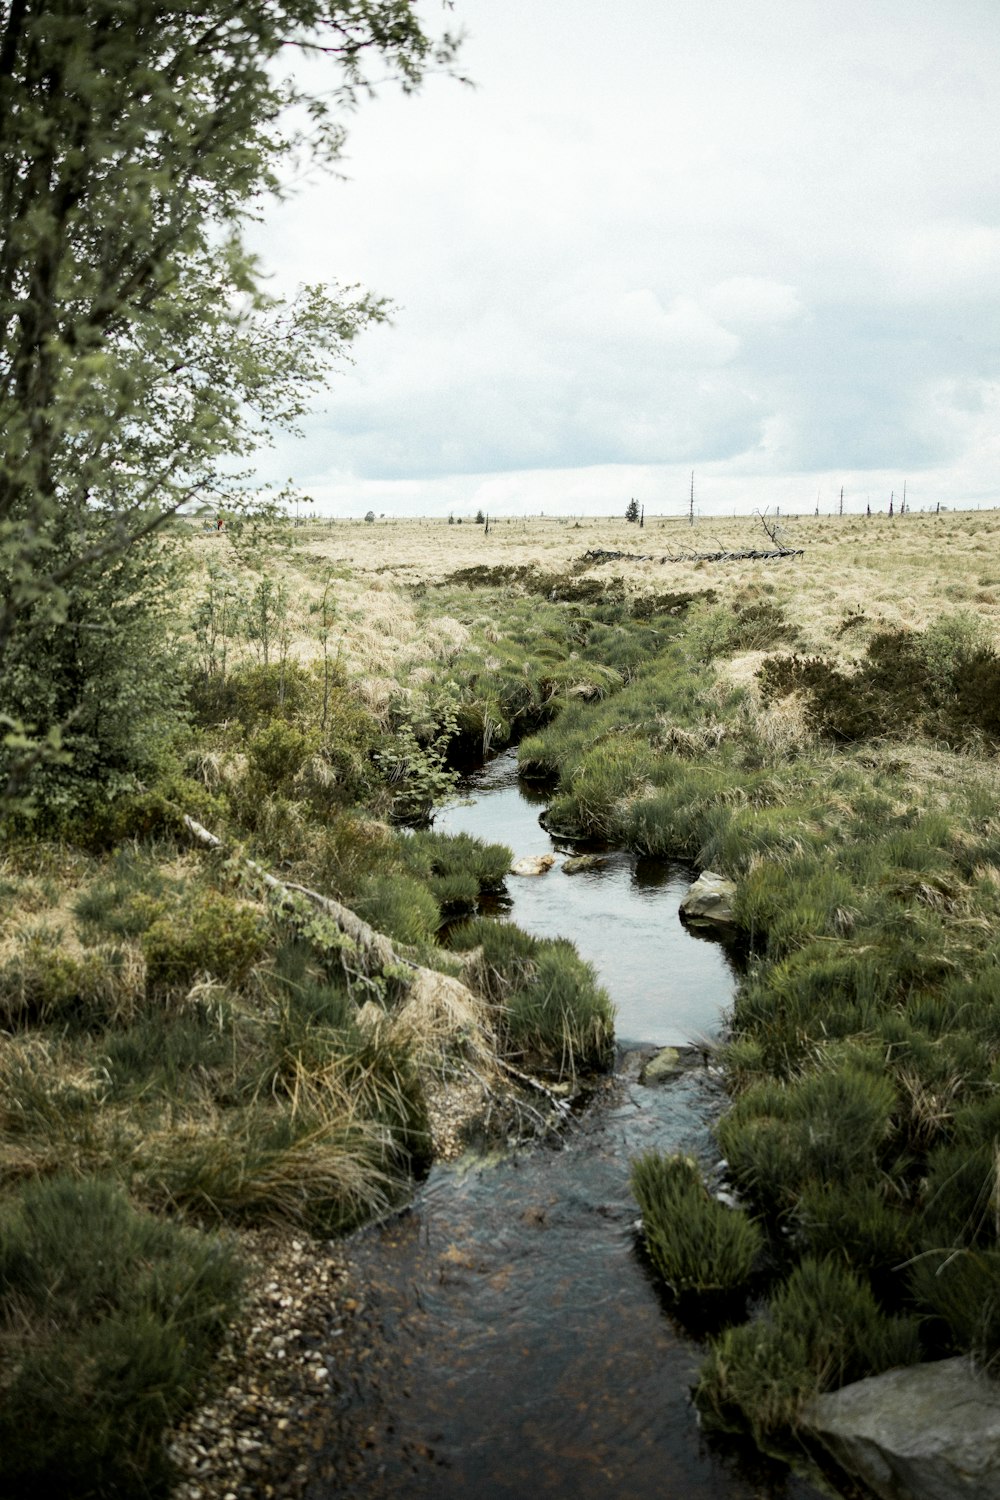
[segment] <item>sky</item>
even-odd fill
[[[456,0],[452,10],[430,0],[421,10],[431,31],[459,27],[466,33],[459,63],[475,87],[435,76],[412,98],[387,89],[350,118],[342,181],[315,175],[268,215],[253,238],[278,292],[316,281],[358,282],[395,302],[392,324],[363,333],[296,438],[281,437],[262,461],[261,478],[298,483],[323,514],[618,514],[634,495],[650,514],[686,515],[693,471],[697,513],[835,510],[880,509],[905,486],[911,507],[995,505],[1000,491],[1000,5],[990,0],[623,0]]]

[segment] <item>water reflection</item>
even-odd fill
[[[605,851],[602,867],[566,875],[561,867],[566,855],[580,850],[552,837],[539,825],[538,815],[551,793],[518,782],[515,752],[508,752],[468,780],[475,799],[463,798],[439,812],[434,825],[443,831],[471,833],[488,841],[507,843],[518,857],[556,852],[559,862],[546,876],[508,878],[508,902],[495,905],[496,914],[509,913],[523,928],[539,936],[570,938],[597,969],[617,1006],[617,1032],[621,1040],[678,1045],[717,1035],[738,971],[738,960],[731,948],[693,933],[679,921],[678,906],[692,879],[688,867],[676,862],[640,859],[622,851]]]
[[[638,1084],[635,1057],[623,1056],[621,1074],[605,1082],[559,1143],[488,1160],[435,1168],[406,1216],[355,1238],[351,1253],[365,1302],[336,1364],[328,1450],[307,1493],[311,1500],[367,1500],[376,1496],[428,1497],[432,1500],[524,1500],[524,1496],[576,1500],[819,1500],[813,1487],[743,1449],[708,1441],[699,1430],[689,1396],[702,1349],[665,1314],[658,1288],[637,1253],[634,1229],[637,1209],[628,1185],[629,1160],[651,1147],[714,1159],[709,1126],[721,1106],[719,1081],[703,1067],[653,1089]],[[619,1009],[618,1035],[666,1045],[714,1034],[732,990],[736,961],[717,943],[700,941],[680,924],[676,908],[691,878],[686,867],[610,851],[601,869],[508,880],[508,907],[519,924],[542,936],[569,936],[597,968]],[[452,804],[436,826],[510,844],[517,857],[563,849],[536,821],[546,795],[517,786],[514,756],[500,757],[475,778],[476,801]]]

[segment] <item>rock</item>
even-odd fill
[[[803,1413],[803,1426],[825,1445],[842,1469],[864,1481],[881,1500],[1000,1500],[1000,1390],[964,1356],[895,1370],[853,1384],[813,1400]]]
[[[714,872],[705,871],[691,886],[680,904],[681,915],[690,922],[707,922],[734,925],[733,902],[737,888],[734,882]]]
[[[567,858],[562,865],[563,873],[572,874],[590,870],[601,869],[608,863],[604,856],[593,854],[585,854]]]
[[[526,876],[535,876],[545,874],[555,863],[555,857],[552,853],[543,855],[524,857],[514,862],[510,871],[511,875]]]
[[[683,1066],[678,1048],[668,1046],[663,1048],[645,1064],[641,1077],[641,1081],[646,1084],[652,1084],[674,1076],[681,1071]]]

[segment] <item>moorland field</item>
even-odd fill
[[[522,773],[547,785],[552,827],[730,876],[748,964],[719,1053],[731,1099],[717,1131],[740,1208],[723,1207],[688,1161],[643,1158],[632,1170],[649,1250],[677,1304],[718,1311],[698,1392],[705,1414],[777,1451],[790,1445],[808,1396],[893,1365],[971,1349],[988,1369],[1000,1355],[1000,513],[783,518],[779,543],[802,554],[768,561],[697,558],[773,546],[757,520],[553,519],[310,521],[260,534],[183,524],[164,542],[177,573],[163,617],[178,685],[175,713],[150,736],[147,765],[55,815],[11,823],[0,872],[0,1183],[2,1187],[0,1473],[11,1495],[87,1475],[87,1494],[165,1494],[172,1478],[163,1436],[211,1383],[214,1353],[241,1310],[242,1235],[336,1236],[399,1203],[432,1157],[461,1149],[463,1127],[520,1131],[612,1059],[612,1003],[570,944],[542,942],[480,913],[481,897],[503,885],[513,851],[435,833],[431,816],[464,764],[516,742]]]

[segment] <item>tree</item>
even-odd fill
[[[625,519],[630,523],[638,521],[640,513],[638,501],[634,498],[631,498],[625,512]]]
[[[162,617],[171,559],[169,521],[193,501],[238,514],[262,498],[247,494],[249,453],[277,427],[294,427],[308,393],[363,326],[387,313],[384,302],[352,289],[307,288],[287,304],[267,296],[240,235],[265,194],[279,191],[279,173],[304,153],[330,164],[343,145],[342,110],[370,91],[367,58],[412,90],[431,66],[451,66],[455,38],[431,41],[409,0],[205,0],[194,6],[166,6],[154,0],[0,0],[0,722],[0,811],[79,798],[83,782],[101,779],[107,791],[140,769],[156,723],[170,718],[176,679]],[[304,51],[328,61],[330,95],[308,94],[279,73],[279,58]]]

